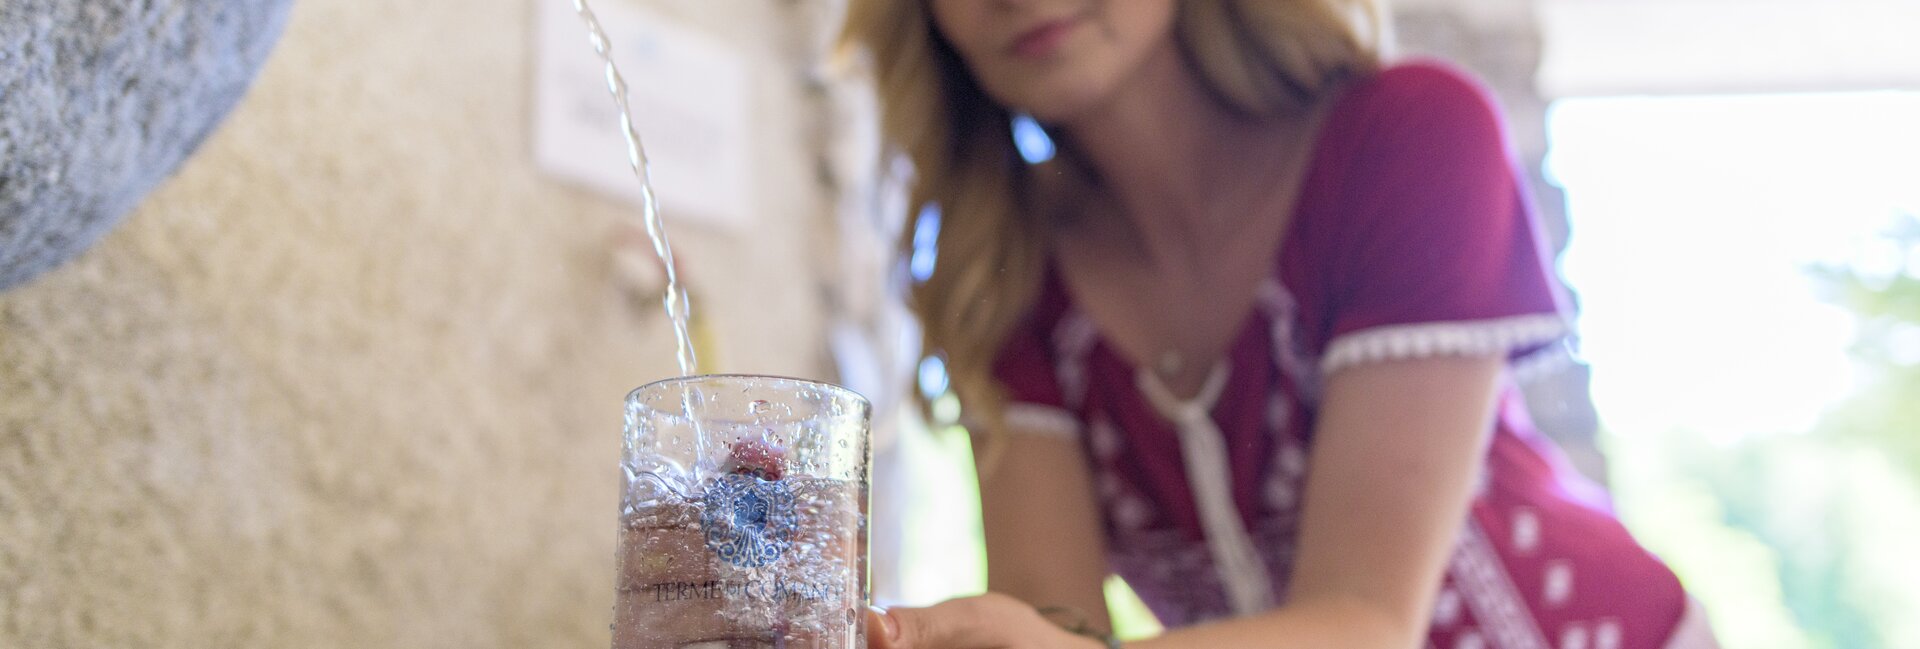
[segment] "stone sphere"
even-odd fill
[[[97,240],[186,159],[242,97],[282,30],[292,0],[0,0],[0,290],[17,285],[72,257]]]

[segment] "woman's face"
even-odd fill
[[[997,101],[1013,109],[1025,111],[1044,122],[1064,122],[1102,105],[1157,49],[1171,46],[1177,0],[930,0],[937,28],[962,58],[981,87]]]

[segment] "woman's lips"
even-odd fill
[[[1011,47],[1012,53],[1019,58],[1034,59],[1043,58],[1056,52],[1078,23],[1077,19],[1067,18],[1046,22],[1023,33],[1016,39]]]

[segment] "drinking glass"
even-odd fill
[[[799,649],[864,649],[867,598],[867,519],[870,405],[853,391],[826,383],[770,376],[703,375],[669,379],[640,387],[627,396],[623,460],[624,476],[613,635],[614,649],[740,649],[764,647]]]

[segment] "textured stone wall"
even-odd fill
[[[610,615],[620,397],[637,383],[667,375],[672,364],[656,301],[631,297],[611,264],[612,241],[631,210],[541,177],[529,162],[530,8],[526,0],[415,2],[297,2],[282,41],[250,94],[198,153],[93,250],[24,286],[0,294],[0,647],[26,649],[92,647],[605,647]],[[695,28],[724,30],[753,56],[769,135],[757,190],[781,213],[767,216],[752,240],[682,228],[675,233],[699,309],[717,334],[719,369],[816,375],[823,363],[819,283],[812,259],[820,198],[797,130],[796,83],[768,42],[786,27],[760,2],[673,5]]]

